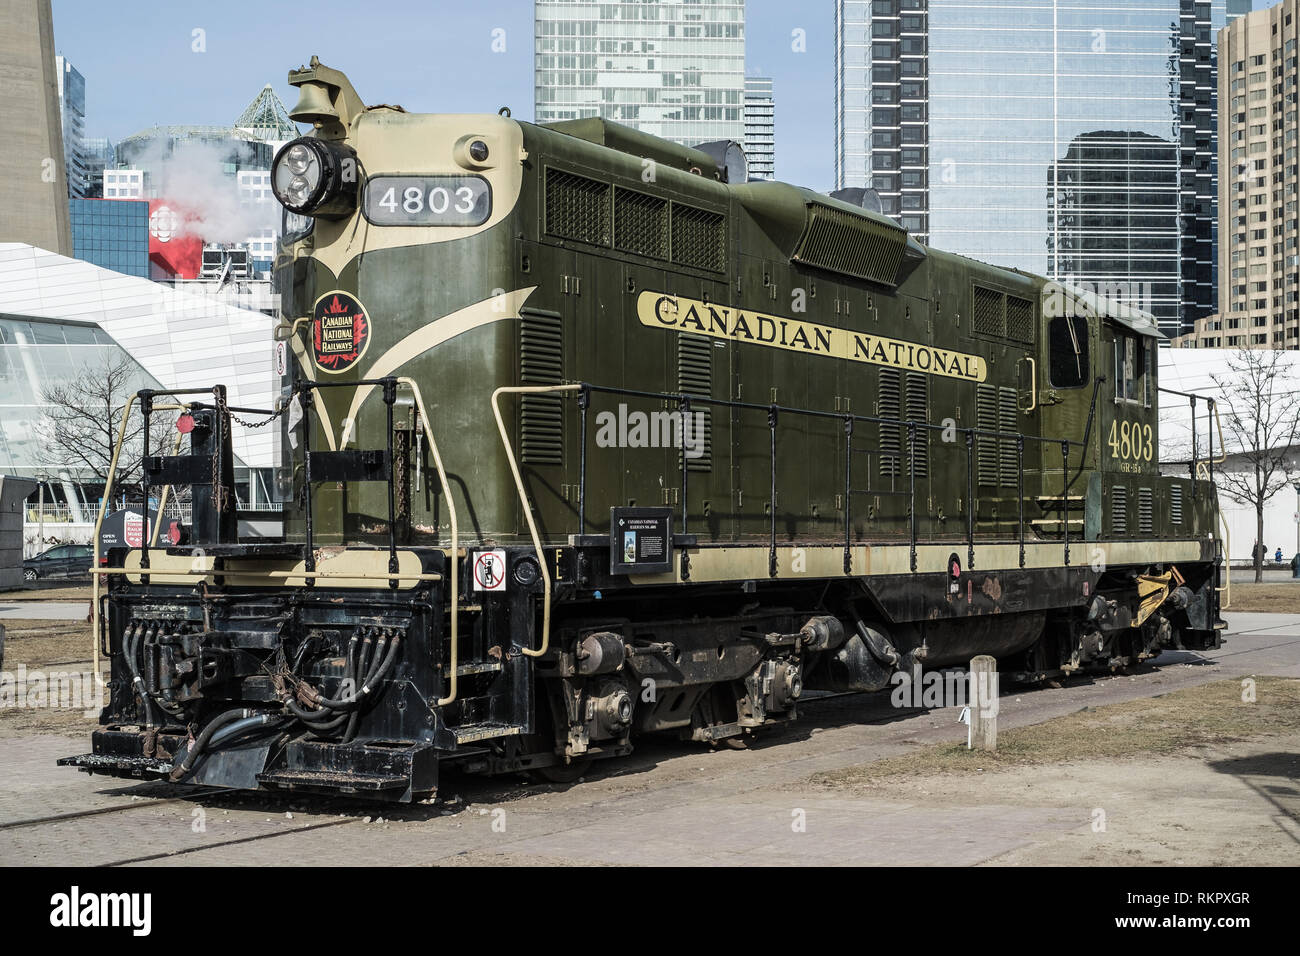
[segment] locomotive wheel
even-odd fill
[[[531,771],[547,782],[559,784],[571,784],[586,773],[594,759],[590,757],[576,758],[567,764],[559,764],[537,768]]]

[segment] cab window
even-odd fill
[[[1115,340],[1115,383],[1117,400],[1146,405],[1150,404],[1150,393],[1152,351],[1141,336],[1117,332]]]
[[[1049,360],[1049,379],[1052,386],[1059,388],[1080,388],[1088,383],[1090,373],[1088,345],[1089,340],[1087,319],[1081,316],[1061,316],[1051,319],[1048,330]]]

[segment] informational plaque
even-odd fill
[[[610,572],[620,574],[665,572],[672,569],[672,513],[670,508],[644,507],[612,507],[611,512],[610,553]]]

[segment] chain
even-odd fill
[[[224,435],[228,434],[230,414],[226,404],[222,389],[214,387],[213,391],[220,418],[219,425],[223,430],[216,438],[217,444],[211,457],[212,466],[211,470],[212,508],[219,513],[224,510],[228,492],[221,480],[220,467],[221,452],[224,448]]]
[[[229,409],[224,390],[215,387],[213,391],[216,408],[220,417],[222,436],[229,435],[232,421],[243,427],[254,429],[266,426],[278,419],[287,410],[288,402],[262,421],[250,421],[233,414]],[[212,503],[215,510],[220,511],[224,508],[229,492],[221,480],[219,465],[220,454],[214,453],[212,457]],[[224,441],[220,447],[224,448]]]
[[[270,424],[279,418],[284,413],[287,403],[262,421],[250,421],[233,414],[228,409],[224,393],[216,392],[216,401],[218,409],[224,420],[233,422],[250,429],[260,428]]]

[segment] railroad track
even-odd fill
[[[55,814],[0,823],[0,831],[52,824],[89,817],[153,807],[187,801],[187,795],[161,798],[148,798],[146,802],[133,802],[125,804],[88,809],[61,814]]]

